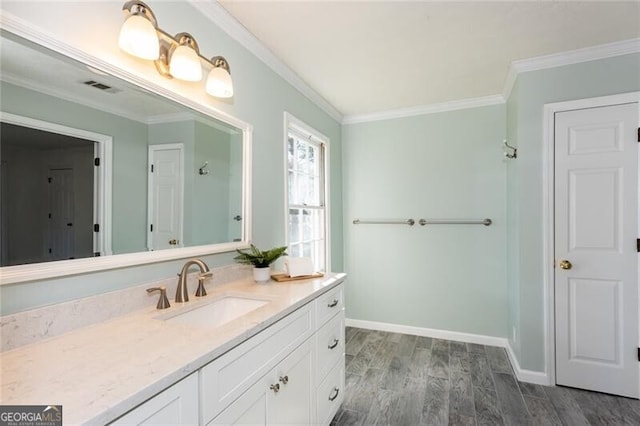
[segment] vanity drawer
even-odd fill
[[[344,398],[345,374],[345,370],[344,359],[341,359],[332,369],[323,382],[319,385],[317,393],[317,423],[320,425],[329,425],[339,408]]]
[[[309,304],[294,312],[204,367],[200,371],[202,421],[206,424],[277,364],[281,359],[314,333],[315,329],[313,306]]]
[[[344,294],[343,289],[345,285],[341,284],[328,292],[320,296],[315,302],[316,306],[317,324],[318,327],[322,326],[326,321],[339,312],[343,310],[344,306]]]
[[[317,378],[318,382],[322,381],[332,367],[340,358],[344,359],[345,347],[345,338],[344,311],[342,311],[323,326],[316,335],[317,359]]]

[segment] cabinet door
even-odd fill
[[[198,425],[198,378],[197,374],[193,374],[168,388],[146,402],[135,408],[112,423],[112,425]]]
[[[207,425],[265,425],[267,421],[267,399],[271,391],[269,387],[274,378],[272,372],[259,380],[246,391],[235,401],[225,409],[215,418]]]
[[[274,425],[290,424],[305,425],[313,423],[311,417],[314,410],[314,400],[312,392],[315,388],[312,361],[313,339],[308,339],[279,364],[275,369],[274,384],[279,384],[279,392],[270,391],[268,400],[267,423]]]

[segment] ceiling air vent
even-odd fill
[[[93,80],[88,80],[86,81],[82,81],[83,84],[87,85],[105,92],[112,93],[116,93],[121,92],[121,90],[100,82]]]

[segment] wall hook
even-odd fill
[[[505,151],[504,154],[505,157],[511,159],[516,159],[517,157],[517,148],[512,146],[508,144],[506,138],[503,142]]]
[[[199,174],[202,175],[207,175],[209,172],[209,170],[207,170],[208,165],[208,161],[205,161],[203,165],[199,168]]]

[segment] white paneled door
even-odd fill
[[[638,150],[637,132],[639,117],[638,102],[560,112],[555,113],[555,277],[556,384],[638,398],[640,394],[638,358],[638,264],[636,241],[638,234]]]
[[[165,145],[149,145],[149,214],[148,244],[150,250],[156,250],[179,247],[183,247],[183,192],[184,188],[183,151],[183,144],[169,144]]]

